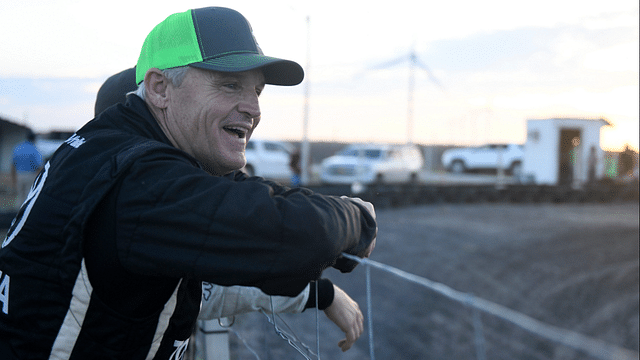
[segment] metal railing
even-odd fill
[[[363,259],[347,254],[342,255],[357,262],[366,267],[367,289],[368,324],[370,336],[370,354],[371,360],[375,359],[372,333],[373,319],[371,313],[370,267],[374,267],[430,289],[448,298],[470,307],[474,310],[474,324],[476,353],[478,359],[486,359],[482,325],[479,312],[487,313],[507,321],[529,332],[541,337],[586,353],[596,358],[604,360],[636,360],[640,357],[638,352],[620,347],[576,332],[560,328],[540,321],[519,312],[473,295],[455,290],[445,285],[404,271],[369,259]]]

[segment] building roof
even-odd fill
[[[8,117],[1,114],[0,115],[0,123],[4,123],[24,128],[28,128],[28,127],[22,124],[21,124],[16,120],[8,118]]]
[[[578,121],[585,122],[600,122],[601,127],[602,126],[610,126],[614,125],[607,120],[608,119],[602,118],[580,118],[564,117],[561,117],[557,118],[535,119],[529,119],[526,121],[544,121],[565,122],[563,121],[572,122]]]

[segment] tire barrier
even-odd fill
[[[444,203],[597,203],[620,202],[638,202],[638,183],[608,183],[604,182],[578,189],[567,186],[521,185],[506,185],[501,188],[491,185],[439,185],[415,184],[358,186],[360,191],[356,192],[352,191],[353,187],[345,185],[335,186],[324,186],[310,187],[317,192],[329,195],[346,195],[359,197],[381,208]]]

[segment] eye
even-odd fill
[[[239,88],[239,85],[237,83],[233,82],[234,83],[225,83],[223,86],[231,90],[235,90]]]

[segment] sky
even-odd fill
[[[107,77],[135,65],[145,35],[158,23],[172,13],[205,6],[226,6],[240,11],[251,23],[254,34],[265,54],[297,61],[307,71],[303,84],[293,87],[268,86],[261,96],[262,121],[253,136],[272,139],[302,140],[305,114],[308,121],[308,138],[312,140],[372,142],[413,142],[422,144],[475,145],[491,142],[526,142],[526,120],[558,117],[605,118],[613,125],[602,128],[600,145],[606,150],[621,150],[627,143],[637,150],[639,127],[639,13],[637,0],[615,0],[591,2],[568,0],[520,2],[498,0],[421,2],[415,1],[255,1],[105,1],[100,3],[70,0],[31,1],[0,0],[0,115],[42,133],[51,130],[76,130],[92,118],[96,92]],[[419,61],[411,67],[410,56],[413,52]],[[413,91],[408,90],[412,71],[414,80]]]

